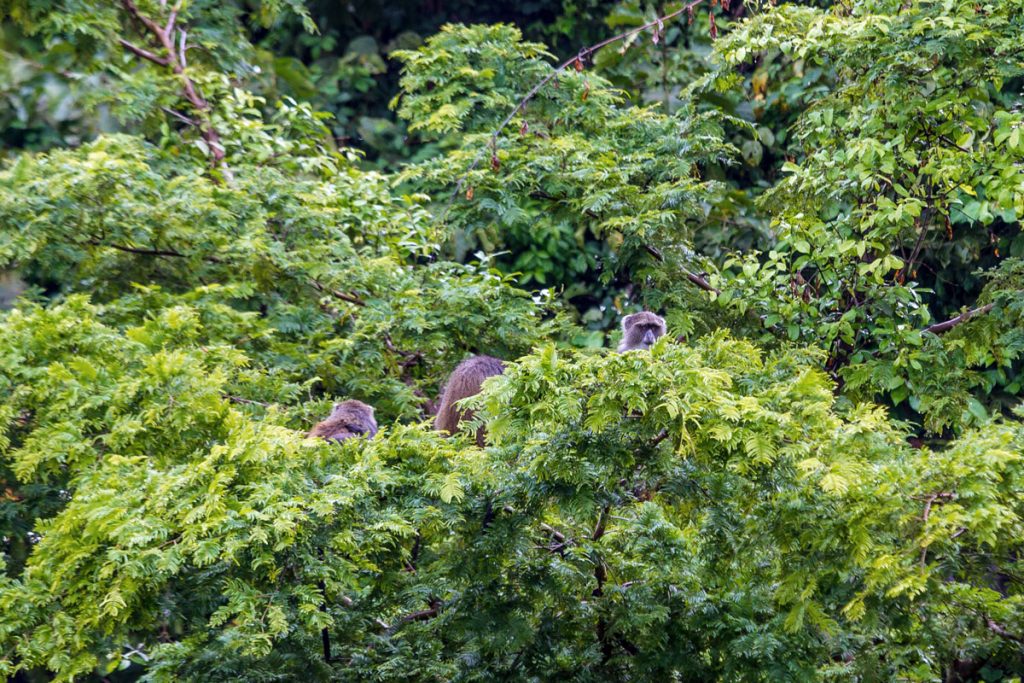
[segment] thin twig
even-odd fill
[[[107,247],[124,252],[138,255],[176,257],[183,258],[187,256],[177,251],[130,247],[116,244],[107,244],[94,240],[90,240],[88,244],[99,247]]]
[[[199,127],[200,123],[194,119],[192,119],[181,113],[168,107],[161,106],[160,109],[190,126]]]
[[[234,403],[253,405],[257,405],[265,407],[268,407],[272,404],[268,403],[244,398],[232,395],[224,395],[223,397]]]
[[[331,288],[326,287],[315,280],[311,280],[310,282],[314,288],[320,291],[331,295],[339,299],[358,306],[365,307],[367,303],[355,295],[345,293]]]

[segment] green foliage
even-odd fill
[[[386,414],[412,415],[420,401],[412,393],[418,388],[434,391],[444,372],[466,349],[489,349],[506,354],[520,352],[547,330],[536,322],[543,309],[510,285],[508,280],[485,268],[438,262],[409,267],[433,253],[436,234],[415,197],[393,198],[381,176],[357,171],[335,155],[311,159],[320,178],[297,179],[280,167],[235,165],[235,186],[220,186],[198,169],[133,138],[111,137],[76,150],[36,158],[24,157],[0,178],[0,247],[5,265],[18,264],[41,285],[59,283],[63,292],[86,291],[96,300],[111,301],[129,317],[144,316],[148,305],[168,306],[177,295],[214,301],[260,315],[258,326],[239,325],[233,337],[265,365],[300,384],[318,377],[328,394],[354,393],[380,403]],[[285,139],[279,143],[286,153],[292,145]],[[288,159],[302,169],[303,157]]]
[[[426,530],[434,514],[420,507],[425,494],[444,507],[443,473],[461,459],[444,441],[421,430],[396,427],[369,452],[306,440],[283,424],[286,413],[275,409],[255,412],[231,402],[231,394],[259,379],[253,362],[216,328],[203,325],[203,310],[180,305],[152,313],[147,322],[120,332],[101,322],[102,311],[77,296],[54,308],[12,312],[5,322],[4,386],[5,460],[21,482],[59,488],[71,497],[59,514],[34,528],[41,535],[19,580],[5,582],[2,601],[4,649],[25,666],[42,665],[65,676],[152,659],[156,677],[188,647],[192,657],[220,649],[258,661],[274,651],[285,669],[317,663],[312,637],[332,619],[322,611],[324,581],[333,594],[360,594],[361,575],[376,576],[373,567],[401,561],[401,540],[415,534],[414,519]],[[403,511],[398,490],[412,485],[417,511]],[[279,387],[280,399],[294,398],[297,387]],[[404,458],[401,473],[387,465],[394,458]],[[430,463],[438,470],[416,472]],[[386,506],[373,505],[386,494]]]
[[[831,363],[857,390],[886,395],[897,405],[906,400],[931,432],[971,423],[980,410],[969,409],[974,400],[997,404],[1016,391],[1012,370],[1020,365],[1019,305],[1006,305],[1023,291],[1013,259],[1024,245],[1018,222],[1024,205],[1019,85],[1024,67],[1017,52],[1023,7],[1020,3],[916,2],[876,2],[826,12],[792,7],[767,12],[729,35],[716,51],[721,67],[708,78],[724,87],[731,85],[730,69],[768,51],[780,51],[807,64],[827,66],[836,73],[837,86],[802,112],[795,132],[804,156],[784,169],[789,174],[766,195],[762,204],[774,213],[778,239],[767,254],[749,253],[724,263],[723,284],[729,304],[760,312],[767,327],[781,327],[791,339],[817,342],[830,351]],[[996,327],[972,322],[951,339],[922,336],[923,327],[999,298],[999,291],[1008,294],[992,312]],[[982,290],[985,278],[994,283]]]
[[[0,672],[17,680],[435,680],[938,681],[1012,680],[1024,670],[1020,561],[1024,531],[1024,413],[1019,405],[1024,277],[1020,240],[1020,3],[872,0],[818,8],[721,2],[658,27],[654,5],[568,0],[548,23],[544,1],[515,10],[538,24],[448,25],[428,40],[396,34],[406,3],[366,9],[379,25],[349,25],[356,3],[334,11],[320,3],[0,2],[5,15],[0,94],[16,111],[0,117],[0,141],[40,151],[13,155],[0,171],[0,271],[18,273],[30,287],[0,322]],[[430,429],[432,400],[449,369],[471,352],[505,357],[507,369],[467,402],[490,435],[484,449],[464,434],[444,439]],[[382,430],[375,438],[328,444],[303,437],[338,398],[371,402]],[[646,353],[599,350],[622,312],[639,305],[665,312],[671,332]],[[650,22],[654,25],[557,73],[540,35],[602,37]],[[399,173],[377,172],[334,138],[355,125],[380,132],[377,165],[414,160]],[[385,53],[402,61],[397,123],[386,120],[381,94],[393,81]]]
[[[720,142],[719,116],[686,110],[669,117],[651,108],[625,107],[624,97],[599,76],[572,68],[555,75],[538,45],[523,42],[514,27],[447,27],[418,51],[398,53],[406,64],[397,112],[435,135],[457,130],[465,135],[460,150],[411,167],[399,177],[436,194],[440,200],[439,210],[454,230],[458,248],[511,249],[511,253],[498,262],[536,285],[561,287],[587,316],[601,318],[625,280],[640,279],[654,252],[678,269],[700,261],[686,246],[691,222],[703,216],[703,204],[718,186],[700,177],[699,165],[722,157],[730,150]],[[490,137],[507,114],[516,109],[520,98],[547,77],[552,81],[516,112],[505,135]],[[457,198],[447,194],[454,185],[462,190]]]
[[[348,679],[415,677],[665,678],[683,674],[706,680],[816,679],[834,652],[856,652],[850,672],[879,665],[896,677],[976,641],[995,653],[1003,647],[983,619],[1019,629],[1019,594],[1006,601],[982,584],[992,565],[1020,550],[1021,424],[995,425],[937,456],[903,447],[883,411],[866,406],[837,414],[827,378],[792,355],[762,356],[752,345],[715,334],[688,348],[661,341],[651,353],[569,355],[548,347],[517,362],[480,397],[496,446],[484,452],[413,427],[389,426],[378,439],[341,447],[302,440],[277,411],[251,411],[224,398],[251,375],[253,363],[184,305],[153,313],[150,322],[121,332],[100,322],[102,311],[75,296],[59,307],[11,313],[4,325],[11,349],[4,358],[7,461],[22,481],[68,490],[71,502],[37,528],[41,536],[19,577],[6,579],[0,597],[4,638],[22,666],[42,665],[63,675],[143,666],[153,680],[286,676],[312,671]],[[904,632],[907,612],[927,616],[927,632]],[[322,629],[327,627],[336,668],[322,661]],[[880,638],[896,629],[904,639]],[[922,527],[921,506],[932,507]]]

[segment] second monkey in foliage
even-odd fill
[[[458,425],[461,420],[473,418],[472,411],[457,408],[456,403],[465,398],[475,395],[480,392],[482,382],[488,377],[501,374],[504,370],[504,361],[490,356],[482,355],[471,357],[460,363],[452,373],[442,390],[440,403],[434,427],[439,431],[455,434],[458,430]],[[481,427],[476,432],[476,442],[481,448],[484,444],[485,429]]]
[[[378,428],[374,415],[374,408],[357,400],[346,400],[335,405],[330,416],[313,427],[307,436],[314,437],[319,437],[329,441],[342,441],[349,438],[360,436],[372,437],[377,433]]]

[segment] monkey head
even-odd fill
[[[374,408],[357,400],[346,400],[334,405],[331,415],[315,426],[309,433],[309,437],[319,437],[331,441],[342,441],[349,438],[361,436],[372,437],[377,433],[378,428],[374,415]]]
[[[657,339],[666,333],[666,326],[663,318],[651,312],[645,311],[626,316],[622,322],[623,336],[618,348],[619,352],[639,349],[648,350]]]

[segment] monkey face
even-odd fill
[[[665,318],[649,311],[643,311],[623,317],[623,340],[618,346],[618,351],[647,350],[653,345],[657,338],[665,334]]]
[[[623,337],[618,349],[621,352],[632,350],[649,350],[658,338],[666,333],[666,328],[664,319],[657,315],[649,312],[642,312],[625,317],[623,321]]]
[[[653,329],[649,325],[644,331],[643,336],[641,340],[641,345],[648,349],[656,340],[657,338]]]

